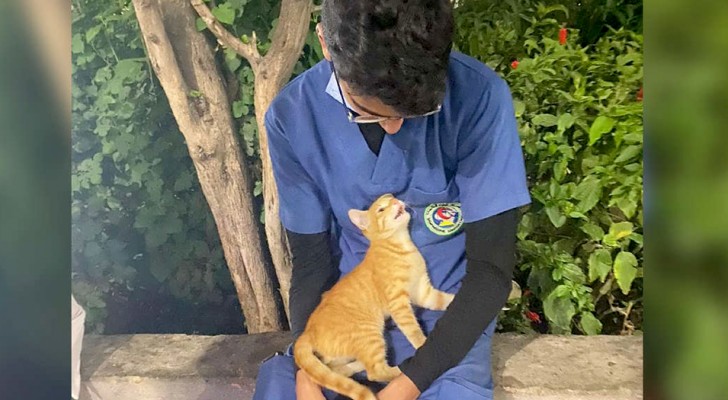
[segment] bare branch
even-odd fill
[[[254,31],[250,40],[247,44],[237,38],[226,29],[222,25],[215,17],[207,6],[202,0],[191,0],[191,4],[201,18],[210,30],[223,45],[231,49],[244,58],[253,66],[258,64],[262,58],[257,49],[257,40]]]

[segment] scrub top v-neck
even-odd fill
[[[528,203],[530,199],[527,189],[522,155],[509,91],[502,79],[478,61],[453,51],[450,59],[446,95],[440,112],[430,116],[405,120],[399,133],[384,135],[378,155],[373,152],[359,126],[349,122],[329,64],[323,61],[290,82],[274,100],[266,114],[269,147],[279,194],[281,221],[287,230],[299,233],[331,232],[340,253],[339,269],[346,274],[361,261],[369,244],[362,234],[349,220],[347,214],[350,209],[366,209],[380,194],[391,193],[408,204],[412,210],[411,237],[425,258],[433,284],[440,289],[452,291],[459,285],[465,271],[463,223],[476,221]]]
[[[382,143],[386,134],[383,128],[377,123],[368,123],[364,124],[359,124],[359,128],[364,138],[367,145],[372,153],[378,156],[381,148]]]

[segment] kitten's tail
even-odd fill
[[[317,384],[349,397],[354,400],[376,400],[374,393],[365,386],[349,378],[334,372],[315,355],[313,345],[308,335],[305,333],[299,337],[294,346],[294,357],[297,365],[307,373]]]

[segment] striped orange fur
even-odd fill
[[[375,394],[370,390],[349,377],[365,369],[369,380],[387,382],[401,374],[399,368],[387,365],[386,345],[383,335],[385,319],[391,317],[414,347],[419,348],[426,339],[414,315],[411,304],[442,311],[452,302],[453,295],[435,289],[430,282],[424,259],[410,238],[408,227],[410,216],[405,210],[404,204],[389,193],[378,198],[367,211],[349,210],[349,217],[371,242],[363,261],[329,291],[323,294],[321,302],[309,318],[305,330],[294,345],[294,355],[297,365],[303,370],[318,384],[356,400],[376,400]]]

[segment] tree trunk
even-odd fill
[[[292,271],[292,263],[285,233],[280,221],[278,194],[273,174],[267,139],[267,133],[264,122],[264,116],[275,96],[288,81],[299,58],[309,28],[312,5],[311,0],[283,0],[278,24],[272,37],[272,45],[262,62],[253,69],[255,76],[254,101],[262,165],[263,190],[265,213],[265,229],[269,247],[281,290],[286,312],[289,317],[289,294]]]
[[[191,3],[210,30],[222,44],[232,49],[248,61],[255,75],[255,83],[254,102],[262,165],[262,172],[266,235],[272,259],[278,279],[286,313],[289,317],[289,294],[292,266],[287,241],[279,217],[278,194],[273,175],[267,140],[267,135],[264,123],[264,116],[274,97],[288,81],[301,52],[309,27],[313,5],[311,0],[282,0],[278,22],[271,36],[271,46],[264,57],[259,54],[254,32],[250,43],[244,43],[228,32],[215,18],[202,0],[191,0]]]
[[[212,49],[204,35],[195,29],[196,14],[187,0],[132,0],[152,66],[166,94],[180,129],[184,136],[203,191],[215,220],[227,262],[250,333],[282,330],[283,326],[272,270],[265,260],[263,244],[257,230],[257,220],[253,209],[251,180],[232,120],[230,106]]]

